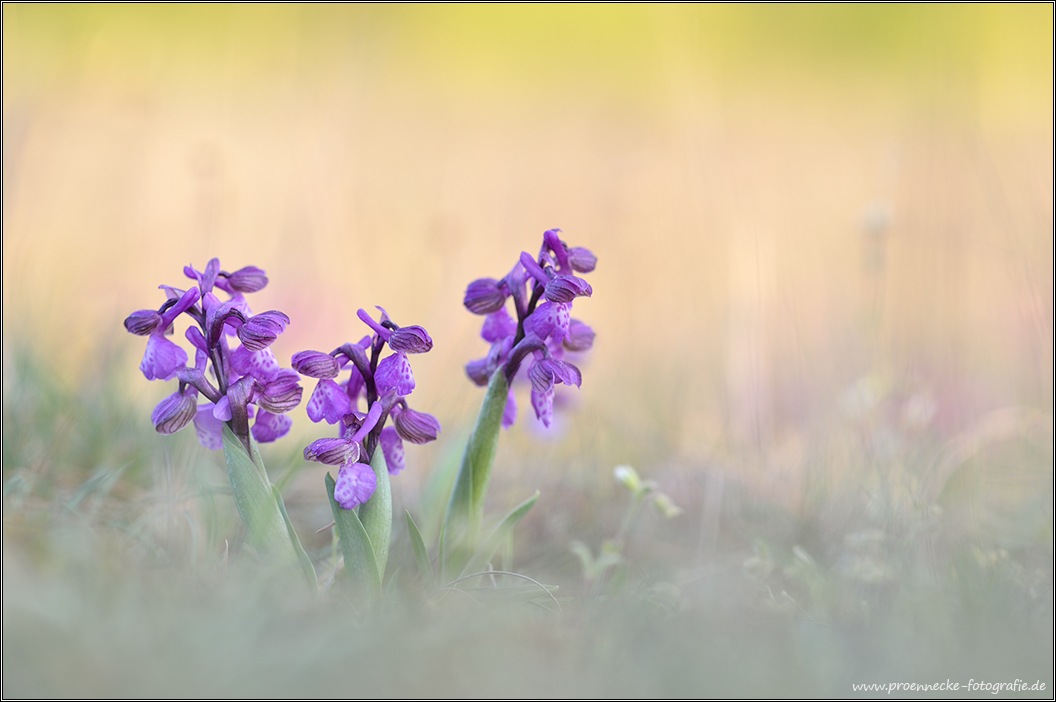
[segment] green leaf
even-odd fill
[[[505,539],[512,534],[514,528],[535,504],[541,494],[537,490],[535,494],[512,509],[498,524],[462,570],[462,575],[479,570],[488,562]]]
[[[298,538],[287,512],[278,486],[272,485],[272,491],[278,507],[286,526],[290,541],[293,546],[300,567],[305,579],[314,592],[318,590],[318,582],[314,567]]]
[[[373,547],[369,536],[355,511],[343,509],[336,501],[334,497],[335,482],[331,475],[327,473],[325,483],[345,563],[345,571],[354,586],[364,586],[372,598],[380,598],[381,590],[381,581]]]
[[[251,545],[262,555],[267,554],[295,565],[299,563],[298,550],[303,552],[277,501],[269,481],[255,441],[251,440],[252,457],[247,453],[243,444],[225,423],[223,430],[223,445],[228,474],[235,503],[246,527]]]
[[[422,579],[430,589],[435,589],[437,586],[436,578],[431,566],[428,555],[422,536],[409,511],[405,511],[406,519],[411,542]]]
[[[495,371],[490,381],[475,428],[470,436],[452,492],[444,522],[447,542],[445,546],[448,559],[462,560],[475,550],[483,517],[484,503],[498,444],[502,418],[508,396],[508,385],[503,369]],[[451,569],[462,571],[457,567]]]
[[[379,582],[384,582],[387,559],[391,539],[392,521],[392,506],[389,476],[383,453],[379,445],[375,451],[370,464],[376,476],[376,489],[370,499],[359,507],[358,516],[372,544],[378,571]]]
[[[571,543],[570,549],[579,559],[584,579],[590,582],[596,575],[595,560],[589,547],[581,541],[576,540]]]
[[[472,427],[464,427],[457,431],[447,435],[438,447],[439,454],[427,478],[420,488],[416,523],[426,543],[435,541],[445,516],[452,489],[464,455],[465,449]]]

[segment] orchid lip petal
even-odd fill
[[[378,394],[383,395],[394,387],[399,395],[410,395],[416,385],[410,365],[404,352],[398,351],[384,359],[378,364],[374,378]]]
[[[276,414],[261,408],[251,429],[254,438],[260,443],[271,443],[284,436],[289,432],[292,426],[292,419],[286,414]]]
[[[344,509],[349,510],[368,501],[375,491],[377,478],[370,466],[364,463],[352,462],[341,467],[334,488],[334,500]]]
[[[397,475],[405,468],[405,455],[404,448],[401,437],[393,427],[386,427],[381,432],[379,438],[379,443],[384,455],[389,475]]]
[[[307,404],[306,409],[311,421],[318,422],[325,419],[328,424],[334,424],[341,420],[344,416],[352,412],[353,406],[350,397],[333,379],[320,379]]]

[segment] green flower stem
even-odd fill
[[[387,467],[381,450],[376,450],[371,461],[377,480],[377,487],[371,498],[356,510],[345,510],[334,499],[335,480],[328,472],[325,482],[345,563],[345,571],[353,586],[365,590],[369,599],[374,603],[380,599],[391,535],[392,521],[391,492]]]
[[[273,558],[299,570],[313,590],[318,587],[314,569],[289,522],[281,496],[270,483],[255,440],[250,440],[251,454],[247,452],[245,446],[225,423],[223,431],[224,454],[235,503],[246,528],[250,544],[264,557]]]
[[[476,425],[469,439],[459,472],[456,477],[444,521],[441,551],[444,555],[443,572],[459,572],[476,549],[483,519],[484,503],[497,450],[502,418],[507,400],[509,388],[504,372],[500,368],[491,378]]]
[[[378,571],[378,580],[383,583],[391,537],[392,523],[392,505],[389,475],[383,452],[379,447],[375,450],[370,464],[374,471],[377,482],[375,492],[369,500],[359,507],[359,518],[371,542]]]

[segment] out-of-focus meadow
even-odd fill
[[[3,696],[120,695],[852,695],[852,683],[1040,679],[1053,687],[1053,6],[146,6],[3,5]],[[408,451],[408,469],[393,481],[397,515],[409,508],[432,538],[444,501],[439,467],[457,459],[482,397],[461,367],[487,350],[461,297],[471,279],[501,276],[552,227],[598,256],[593,298],[576,301],[576,315],[594,327],[598,339],[554,431],[539,432],[524,394],[518,425],[503,437],[488,505],[496,516],[539,488],[542,497],[517,534],[514,567],[560,588],[566,614],[429,603],[412,591],[384,614],[359,620],[341,597],[300,599],[228,571],[225,547],[241,539],[221,460],[185,433],[155,435],[149,410],[173,389],[145,381],[137,368],[144,343],[120,326],[131,311],[160,305],[159,284],[184,285],[183,265],[261,266],[271,279],[253,308],[284,310],[293,322],[273,348],[282,363],[303,348],[328,350],[367,333],[354,310],[382,304],[397,322],[427,327],[436,348],[415,361],[415,407],[436,414],[445,429],[440,442]],[[291,436],[264,450],[270,472],[281,476],[292,518],[325,580],[331,544],[321,470],[299,458],[304,444],[324,434],[300,409]],[[594,552],[616,533],[629,496],[611,476],[615,464],[631,464],[685,510],[674,520],[643,510],[601,599],[571,547],[578,540]],[[403,520],[395,522],[396,590],[417,581]]]

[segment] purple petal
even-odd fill
[[[294,370],[303,375],[318,379],[333,379],[340,373],[340,364],[336,358],[322,352],[311,350],[307,350],[295,354],[290,361]]]
[[[341,387],[333,380],[323,379],[318,382],[306,407],[309,418],[314,422],[318,422],[324,419],[329,424],[334,424],[341,420],[344,416],[352,412],[353,406],[349,397]]]
[[[588,249],[581,247],[572,247],[570,253],[569,259],[572,267],[576,272],[585,273],[591,272],[596,268],[597,259],[595,255]]]
[[[281,368],[273,352],[268,348],[254,352],[241,345],[229,354],[230,366],[231,371],[237,376],[243,376],[248,375],[262,383],[270,382],[276,378]]]
[[[372,318],[370,316],[365,310],[359,309],[357,312],[357,316],[383,339],[387,342],[393,331],[382,326]],[[387,317],[383,309],[382,311],[383,319]]]
[[[368,501],[375,491],[377,478],[369,465],[362,463],[351,463],[341,467],[335,485],[334,496],[335,500],[343,509],[350,510],[358,505]]]
[[[248,266],[240,269],[229,275],[228,279],[230,286],[234,291],[242,293],[253,293],[265,288],[269,281],[262,269],[252,266]]]
[[[408,353],[424,353],[430,351],[433,345],[432,339],[423,327],[416,325],[411,325],[394,330],[388,341],[390,348],[395,351],[400,351]]]
[[[553,411],[554,391],[552,387],[547,392],[537,392],[534,388],[531,392],[531,402],[537,417],[545,426],[549,427],[553,418]]]
[[[154,409],[151,416],[151,421],[159,434],[170,435],[183,428],[193,420],[197,413],[197,406],[196,401],[197,391],[192,387],[188,387],[183,391],[179,391],[163,399]]]
[[[500,308],[499,310],[486,316],[482,328],[481,335],[483,339],[489,342],[494,342],[505,337],[515,335],[517,330],[517,324],[505,308]]]
[[[560,303],[569,303],[579,296],[591,297],[592,293],[592,287],[582,279],[571,275],[558,275],[546,284],[544,294],[547,300]]]
[[[378,365],[374,378],[378,394],[383,395],[391,389],[395,388],[398,395],[405,396],[410,394],[416,386],[410,364],[403,352],[397,352],[382,360]]]
[[[223,446],[223,422],[215,417],[212,410],[213,406],[211,403],[201,403],[193,420],[198,440],[203,447],[210,450],[220,450]]]
[[[577,388],[581,386],[582,379],[582,375],[579,369],[574,365],[570,363],[562,361],[554,361],[557,365],[555,372],[556,379],[566,385],[570,386],[575,385]]]
[[[352,367],[349,379],[341,384],[342,389],[352,401],[354,403],[366,386],[361,373],[357,368]]]
[[[261,409],[251,430],[254,437],[259,443],[267,443],[272,442],[286,435],[292,426],[292,420],[289,416],[282,414],[274,414],[266,410]]]
[[[503,308],[507,295],[498,281],[490,278],[483,278],[471,282],[466,290],[464,298],[464,306],[473,313],[482,315],[494,313]]]
[[[381,399],[373,403],[368,412],[362,419],[361,423],[352,436],[351,440],[357,442],[362,441],[367,435],[377,424],[381,417],[384,408]]]
[[[190,326],[185,333],[185,337],[198,350],[208,353],[208,347],[205,338],[200,329],[196,326]]]
[[[539,283],[544,286],[549,282],[549,278],[544,270],[528,252],[522,252],[520,256],[520,261],[527,273]]]
[[[477,385],[482,387],[487,385],[490,378],[488,357],[472,360],[466,364],[465,369],[468,377]]]
[[[526,332],[532,332],[541,339],[546,340],[551,336],[559,340],[564,338],[568,331],[570,323],[569,307],[566,303],[544,302],[538,306],[535,310],[524,322]]]
[[[543,359],[533,363],[529,368],[528,375],[534,391],[542,393],[552,389],[554,385],[554,371],[548,363],[548,359]]]
[[[267,411],[278,414],[282,414],[291,410],[299,404],[304,390],[299,385],[299,375],[291,369],[283,369],[277,374],[275,379],[265,384],[258,384],[258,391],[255,397],[256,404]]]
[[[517,417],[518,409],[514,393],[511,387],[504,409],[502,424],[503,428],[508,429],[515,423]]]
[[[566,244],[560,238],[561,229],[556,228],[545,231],[543,237],[543,250],[549,249],[554,255],[557,260],[559,270],[564,270],[568,264],[568,253]]]
[[[146,350],[140,366],[140,370],[148,380],[170,380],[175,376],[177,369],[185,366],[188,359],[186,352],[180,347],[163,336],[163,327],[158,327],[148,338]]]
[[[139,310],[128,316],[124,321],[124,325],[127,331],[137,335],[144,336],[148,335],[156,329],[161,324],[162,318],[158,312],[153,310]]]
[[[573,352],[584,352],[588,350],[592,347],[595,336],[595,332],[586,324],[576,319],[571,319],[570,322],[567,335],[563,340],[563,345],[566,350]]]
[[[203,297],[203,304],[206,314],[206,337],[210,346],[217,344],[229,325],[240,329],[244,324],[245,315],[239,308],[239,300],[230,300],[222,304],[211,292]]]
[[[199,284],[202,290],[203,294],[210,292],[215,284],[216,279],[220,269],[220,261],[216,258],[212,258],[207,264],[199,280]]]
[[[355,461],[359,458],[360,448],[358,443],[342,438],[323,438],[317,440],[304,449],[304,459],[311,461],[315,461],[330,465],[342,465]]]
[[[211,412],[214,417],[221,421],[230,421],[233,416],[230,399],[228,395],[225,394],[213,407]]]
[[[381,432],[379,440],[386,462],[389,475],[397,475],[405,468],[405,457],[403,443],[397,431],[392,427],[386,427]]]
[[[441,429],[440,424],[437,419],[430,414],[416,411],[409,407],[395,414],[394,420],[395,430],[401,438],[412,443],[420,445],[436,440]]]
[[[281,312],[272,310],[253,316],[238,328],[238,335],[244,346],[253,351],[259,351],[266,348],[276,340],[277,336],[283,332],[290,321],[287,315]]]
[[[167,329],[177,317],[192,306],[199,299],[199,292],[197,288],[193,287],[183,293],[177,303],[162,314],[162,318],[161,327]]]

